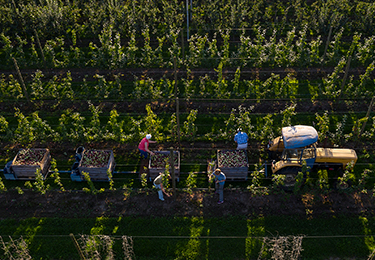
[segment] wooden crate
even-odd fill
[[[102,151],[109,152],[110,156],[108,162],[105,167],[90,167],[82,166],[82,162],[84,161],[84,157],[88,154],[90,150],[84,150],[82,154],[82,158],[79,164],[78,169],[81,175],[83,175],[82,172],[84,172],[88,173],[92,181],[110,181],[110,180],[107,173],[108,169],[111,173],[113,173],[115,166],[115,161],[114,157],[113,152],[112,150],[93,150],[96,151]]]
[[[150,156],[148,170],[149,168],[149,179],[152,180],[156,178],[159,174],[161,172],[163,172],[164,174],[166,163],[162,164],[160,165],[162,166],[155,167],[154,164],[154,160],[155,156],[164,155],[166,158],[170,156],[170,151],[154,151],[155,155],[154,156]],[[177,164],[174,165],[174,168],[175,178],[178,180],[180,176],[180,155],[179,151],[174,151],[173,156],[174,154],[174,158],[177,158]],[[171,175],[171,168],[169,168],[169,172]]]
[[[19,158],[20,154],[24,149],[20,150],[13,160],[11,166],[11,168],[15,176],[15,179],[22,180],[36,179],[35,178],[37,169],[39,169],[44,179],[45,179],[48,174],[48,173],[50,166],[51,161],[51,157],[49,149],[45,148],[31,148],[33,149],[28,149],[30,150],[39,152],[40,151],[44,153],[43,158],[35,165],[20,164],[18,163],[17,162]]]
[[[246,150],[218,150],[217,153],[217,167],[225,174],[227,179],[230,180],[247,180],[248,176],[248,161],[247,154]],[[235,165],[234,161],[232,166],[230,161],[228,164],[223,164],[222,161],[222,157],[226,157],[224,156],[229,155],[236,157],[240,162],[241,166],[235,166]],[[226,160],[229,161],[229,159]]]

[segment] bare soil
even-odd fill
[[[165,197],[165,201],[160,201],[155,190],[151,189],[147,191],[140,190],[136,191],[123,190],[109,191],[94,195],[79,191],[51,191],[43,195],[34,191],[27,190],[24,194],[20,194],[16,191],[10,191],[0,194],[0,218],[4,219],[8,218],[21,219],[33,217],[89,218],[93,218],[101,216],[111,217],[128,216],[148,217],[189,216],[217,217],[234,216],[246,216],[291,215],[305,217],[323,216],[341,214],[361,214],[372,215],[375,211],[373,195],[356,192],[349,193],[333,191],[324,195],[320,194],[308,193],[301,195],[295,195],[291,193],[281,193],[262,196],[254,196],[248,191],[226,188],[224,192],[224,204],[217,205],[218,195],[214,191],[202,190],[192,192],[192,193],[177,191],[175,196]]]

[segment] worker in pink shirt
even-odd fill
[[[140,152],[141,156],[143,156],[144,159],[147,159],[149,152],[151,155],[155,155],[154,154],[153,152],[149,150],[149,144],[152,143],[156,143],[156,141],[152,141],[150,140],[152,136],[150,135],[152,134],[147,134],[146,137],[143,138],[139,144],[138,148]]]

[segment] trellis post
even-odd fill
[[[175,179],[176,181],[175,174],[174,157],[174,150],[172,147],[169,149],[170,153],[170,164],[171,172],[172,182],[173,196],[175,199],[176,195],[176,186]]]
[[[17,61],[13,56],[12,58],[13,62],[16,69],[18,75],[21,82],[21,84],[23,91],[28,103],[32,103],[31,102],[29,98],[25,84],[23,80],[22,75],[18,66]]]
[[[177,73],[177,65],[176,58],[174,58],[174,75],[175,87],[175,91],[174,96],[175,94],[176,110],[176,117],[177,131],[177,135],[178,149],[180,146],[180,130],[179,113],[179,105],[178,90]]]
[[[366,116],[366,120],[362,126],[359,136],[360,137],[361,137],[364,131],[366,124],[368,120],[368,118],[372,109],[372,107],[374,102],[375,96],[373,96],[369,106],[368,109]]]

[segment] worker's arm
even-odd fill
[[[170,195],[167,193],[165,192],[162,182],[160,185],[162,191],[165,195],[169,197]]]
[[[148,145],[147,141],[146,143],[145,141],[145,151],[149,152],[152,156],[153,155],[155,154],[153,152],[149,150]]]

